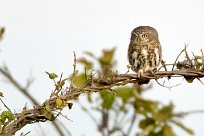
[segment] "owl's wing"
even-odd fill
[[[153,58],[152,57],[153,61],[151,62],[154,62],[153,67],[158,67],[158,66],[160,63],[162,59],[162,53],[161,46],[159,41],[152,41],[149,46],[148,53],[151,54],[152,54]]]
[[[133,56],[132,56],[134,52],[138,52],[138,54],[141,50],[141,46],[139,45],[134,44],[131,42],[130,42],[128,50],[128,58],[130,65],[134,65],[135,61],[134,63],[135,59],[133,59]]]

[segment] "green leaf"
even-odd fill
[[[178,62],[176,65],[177,70],[178,69],[182,69],[184,67],[183,64],[184,66],[183,62]]]
[[[48,75],[50,79],[54,79],[58,77],[59,76],[54,73],[45,72],[47,75],[48,73]]]
[[[0,91],[0,97],[4,97],[3,94],[4,93]]]
[[[5,31],[5,28],[1,27],[0,28],[0,40],[1,40],[3,35]]]
[[[65,80],[61,80],[63,81],[58,81],[56,85],[56,89],[58,90],[61,89],[64,85],[65,84]]]
[[[49,111],[45,109],[41,109],[40,111],[42,115],[48,119],[48,120],[53,121],[56,117]]]
[[[46,101],[45,104],[45,108],[47,111],[51,111],[51,107],[49,103]]]
[[[1,123],[5,125],[12,121],[14,118],[13,114],[9,111],[3,111],[0,116],[1,118]]]
[[[69,102],[70,103],[67,103],[69,109],[72,109],[73,103]]]
[[[139,99],[137,98],[134,103],[135,108],[137,113],[140,113],[146,115],[149,113],[155,113],[153,112],[157,111],[158,107],[158,102],[154,101],[147,100],[141,99]]]
[[[172,122],[179,127],[185,131],[189,134],[192,135],[194,135],[194,133],[192,129],[188,128],[181,122],[176,121],[172,120],[170,121]]]
[[[82,64],[85,65],[86,69],[88,70],[92,69],[93,65],[92,63],[84,58],[79,58],[78,60],[77,58],[77,62]]]
[[[151,118],[146,118],[142,120],[141,120],[139,124],[139,127],[142,129],[144,129],[150,125],[155,125],[155,121]]]
[[[102,90],[101,92],[100,90],[100,95],[102,99],[103,100],[102,105],[105,109],[111,109],[115,99],[115,96],[111,91],[107,90]]]
[[[92,94],[93,93],[89,92],[87,94],[87,99],[89,103],[92,103]]]
[[[117,97],[118,95],[121,99],[122,97],[123,102],[125,103],[131,98],[134,96],[133,93],[133,88],[127,87],[123,87],[116,89],[116,91]]]
[[[84,51],[85,54],[93,58],[96,58],[94,54],[93,53],[88,51]]]
[[[115,48],[114,48],[110,50],[103,50],[103,54],[99,59],[100,64],[103,65],[110,65],[112,63],[115,50]]]
[[[167,119],[171,118],[173,116],[172,111],[173,113],[173,109],[174,107],[172,103],[168,104],[170,105],[165,106],[159,110],[159,111],[154,114],[154,117],[156,121],[160,123],[160,122],[164,122],[168,120]]]
[[[196,56],[195,54],[194,58],[197,60],[201,60],[204,59],[204,57],[200,56]]]
[[[196,77],[184,76],[185,80],[189,83],[192,83],[195,78]]]
[[[173,131],[171,126],[165,125],[163,128],[162,133],[163,131],[163,135],[161,136],[176,136],[174,132]]]
[[[74,76],[72,79],[73,85],[78,88],[81,89],[86,86],[87,80],[85,76],[85,74],[80,74],[82,75]]]
[[[76,75],[78,75],[79,71],[80,70],[75,70],[74,73]],[[72,73],[72,75],[73,75],[73,74]]]

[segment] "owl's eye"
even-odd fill
[[[143,38],[147,38],[149,36],[147,34],[143,34],[142,36]]]

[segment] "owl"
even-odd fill
[[[145,73],[151,74],[155,73],[162,59],[162,51],[158,36],[156,29],[150,26],[140,26],[133,29],[133,30],[131,34],[130,42],[128,50],[128,59],[131,66],[131,69],[137,73],[138,75],[138,77],[140,77],[144,76]]]

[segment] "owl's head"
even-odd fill
[[[131,34],[131,41],[135,42],[136,43],[140,44],[152,41],[153,40],[158,40],[158,34],[155,28],[148,26],[138,26],[140,27],[136,27],[135,30],[134,28]]]

